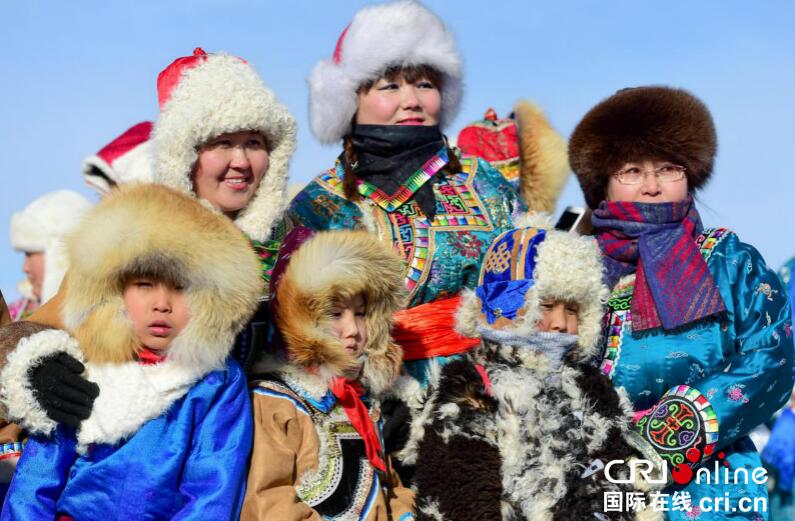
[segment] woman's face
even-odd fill
[[[663,182],[654,171],[661,171],[675,165],[671,162],[660,160],[645,160],[625,163],[615,174],[611,175],[607,187],[606,200],[611,201],[618,201],[648,203],[655,203],[678,202],[684,200],[688,194],[688,184],[686,174],[680,180]],[[642,180],[637,184],[627,184],[620,182],[617,175],[620,172],[625,172],[635,177],[642,174]]]
[[[356,124],[380,125],[421,125],[430,126],[438,124],[441,110],[441,95],[437,86],[427,79],[421,78],[411,83],[407,82],[401,74],[395,79],[380,78],[370,89],[358,93],[358,108],[355,118]]]
[[[220,135],[201,145],[193,176],[194,190],[199,197],[208,201],[229,217],[235,218],[238,212],[246,206],[254,195],[269,166],[269,155],[265,138],[260,133],[251,131],[242,131]]]

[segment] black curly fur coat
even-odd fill
[[[421,419],[415,422],[409,451],[414,450],[416,459],[417,519],[437,520],[500,520],[504,519],[605,520],[656,519],[656,514],[647,510],[644,514],[604,512],[604,491],[626,492],[638,491],[634,484],[609,483],[601,469],[583,477],[589,467],[597,468],[611,460],[642,456],[628,441],[629,405],[622,401],[610,382],[595,367],[565,363],[559,370],[549,370],[542,357],[525,349],[488,343],[465,358],[446,365],[431,389]],[[482,377],[477,366],[485,369],[488,379]]]

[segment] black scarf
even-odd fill
[[[439,152],[446,143],[438,126],[368,125],[354,125],[350,134],[357,159],[355,165],[350,165],[354,174],[359,178],[368,182],[390,196],[396,193],[412,174],[422,167],[425,162]],[[427,217],[432,221],[436,211],[436,202],[433,190],[433,177],[415,191],[413,198]],[[339,159],[345,164],[344,154]]]

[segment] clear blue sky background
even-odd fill
[[[720,138],[716,174],[701,195],[701,214],[706,225],[730,226],[746,241],[755,245],[775,269],[795,252],[795,213],[791,208],[795,185],[795,29],[795,3],[787,0],[756,2],[733,0],[665,1],[612,0],[554,1],[429,1],[425,4],[440,14],[454,32],[465,60],[466,95],[461,114],[447,133],[454,136],[465,123],[479,118],[489,105],[506,114],[516,99],[525,97],[540,103],[557,129],[567,136],[590,106],[621,88],[646,84],[667,84],[687,88],[703,99],[713,112]],[[236,54],[249,60],[299,120],[299,146],[291,168],[292,180],[304,182],[332,163],[337,147],[320,147],[308,131],[306,76],[316,61],[331,54],[338,35],[364,1],[208,1],[146,0],[122,2],[3,0],[0,4],[0,47],[4,52],[0,92],[0,287],[8,297],[15,297],[23,256],[11,250],[8,233],[10,215],[44,192],[61,188],[75,189],[96,198],[80,179],[80,162],[133,123],[157,117],[155,76],[176,57],[190,54],[195,46]],[[583,204],[578,184],[571,178],[559,205]]]

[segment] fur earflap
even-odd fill
[[[580,182],[587,203],[593,210],[604,200],[606,187],[611,174],[626,162],[647,159],[657,159],[674,162],[685,167],[690,191],[696,191],[707,182],[712,172],[717,146],[717,136],[710,112],[700,100],[685,90],[658,86],[624,89],[603,101],[590,110],[574,130],[569,143],[569,161]]]
[[[571,232],[565,232],[550,229],[541,243],[537,246],[533,276],[533,285],[527,290],[524,306],[509,328],[514,335],[526,337],[537,332],[537,324],[541,316],[541,300],[548,299],[576,302],[579,306],[578,321],[578,348],[575,358],[579,361],[587,361],[595,355],[601,332],[602,308],[608,297],[608,290],[602,281],[603,268],[600,251],[596,242],[592,237],[584,237]],[[482,302],[474,291],[465,291],[457,316],[457,329],[463,336],[482,337],[482,329],[490,327],[482,313]]]
[[[520,195],[531,212],[553,212],[557,201],[568,179],[569,171],[566,140],[554,130],[540,108],[527,101],[520,101],[513,107],[519,132],[520,152]]]
[[[367,310],[366,325],[368,338],[365,347],[366,358],[362,381],[372,393],[383,393],[398,377],[402,361],[402,349],[393,342],[390,332],[393,313],[402,308],[405,302],[405,291],[402,280],[403,264],[399,257],[375,237],[363,231],[330,231],[318,233],[304,242],[292,256],[278,286],[276,294],[276,321],[287,347],[288,357],[292,363],[304,367],[318,367],[323,377],[339,376],[356,363],[332,333],[328,318],[335,298],[351,298],[359,294],[364,295]]]
[[[205,207],[197,201],[172,189],[157,185],[124,185],[106,196],[69,236],[67,246],[70,262],[63,308],[64,322],[77,339],[88,361],[95,363],[124,362],[139,348],[133,334],[122,297],[124,279],[130,276],[147,275],[172,282],[185,288],[190,317],[188,324],[169,346],[167,358],[180,364],[210,370],[222,367],[236,335],[256,308],[258,296],[262,294],[260,271],[256,257],[248,242],[230,220]]]
[[[357,89],[366,81],[376,79],[390,66],[427,65],[439,71],[443,76],[442,105],[440,125],[444,128],[455,119],[460,106],[462,95],[462,61],[452,35],[439,17],[417,2],[410,0],[403,0],[377,5],[367,6],[360,10],[340,37],[333,57],[321,61],[314,68],[308,80],[310,92],[310,119],[312,132],[321,143],[330,144],[337,142],[349,131],[351,122],[357,110]]]
[[[260,241],[269,239],[273,228],[281,217],[288,201],[287,188],[289,161],[295,149],[296,124],[292,115],[276,98],[249,64],[238,58],[223,54],[210,54],[197,66],[186,69],[164,106],[153,130],[155,165],[155,181],[195,197],[192,180],[192,174],[200,145],[221,134],[242,131],[259,131],[268,139],[269,167],[255,195],[234,221],[250,238]]]

